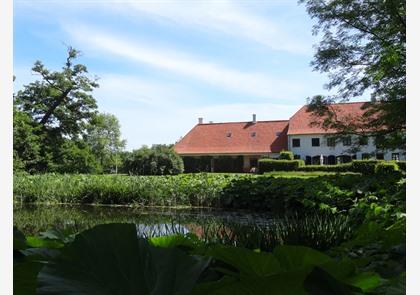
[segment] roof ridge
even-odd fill
[[[229,122],[220,122],[206,123],[196,124],[196,126],[199,125],[209,125],[226,124],[230,124],[247,123],[254,123],[251,121],[233,121]],[[290,121],[287,119],[282,120],[261,120],[255,122],[257,123],[261,123],[278,122],[286,122]]]

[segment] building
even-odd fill
[[[358,152],[350,153],[349,148],[354,140],[360,140],[358,136],[350,136],[341,142],[337,142],[330,136],[337,132],[333,130],[326,130],[321,127],[310,123],[317,120],[312,113],[307,112],[307,106],[303,106],[288,120],[257,121],[255,113],[249,122],[203,123],[203,119],[199,118],[198,124],[179,141],[175,145],[175,150],[183,159],[186,172],[210,171],[215,172],[249,172],[252,167],[257,167],[258,159],[262,157],[277,158],[281,150],[289,150],[293,152],[296,158],[305,160],[305,164],[332,164],[349,162],[354,159],[360,159],[373,158],[389,160],[405,160],[405,151],[383,151],[377,150],[373,139],[367,136],[364,140]],[[344,103],[332,105],[336,114],[343,119],[358,118],[363,114],[363,102],[356,103]]]

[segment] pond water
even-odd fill
[[[198,208],[184,209],[162,208],[140,208],[107,206],[31,205],[14,205],[14,225],[26,235],[35,235],[50,229],[57,229],[68,234],[73,234],[100,224],[111,223],[133,223],[137,225],[139,235],[146,237],[151,237],[174,234],[185,234],[192,233],[207,243],[214,242],[245,247],[254,249],[269,250],[280,244],[296,244],[309,246],[321,250],[337,244],[348,238],[352,231],[352,227],[347,218],[339,215],[317,214],[292,215],[279,217],[269,213],[258,213],[246,211],[230,211]]]
[[[102,206],[80,205],[36,205],[30,204],[20,205],[14,204],[14,225],[27,234],[35,234],[39,232],[54,228],[76,232],[93,226],[98,224],[111,223],[135,223],[141,227],[158,230],[161,229],[162,234],[171,234],[163,232],[171,226],[176,230],[188,232],[188,227],[195,226],[200,226],[211,223],[235,224],[243,226],[263,226],[273,224],[277,218],[272,213],[255,213],[247,211],[231,211],[203,208],[190,208],[186,209],[164,208],[136,208],[121,206]]]

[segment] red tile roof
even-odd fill
[[[311,122],[322,122],[322,117],[318,117],[311,112],[307,111],[308,107],[305,105],[297,112],[290,118],[289,123],[288,135],[316,134],[333,133],[337,131],[333,129],[326,130],[322,126],[318,125],[311,125]],[[360,119],[366,110],[363,108],[371,104],[368,102],[355,102],[353,103],[343,103],[331,104],[330,107],[337,115],[338,120],[347,122],[356,120]]]
[[[182,155],[205,154],[239,154],[276,153],[287,149],[287,134],[288,120],[282,120],[280,121],[257,121],[256,123],[248,122],[216,123],[198,124],[177,143],[175,145],[176,152]],[[282,132],[277,137],[277,132]],[[255,136],[251,135],[255,132]],[[227,135],[230,133],[230,137]]]

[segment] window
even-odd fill
[[[359,145],[368,145],[368,138],[366,136],[363,136],[359,137]]]
[[[399,161],[399,153],[392,153],[392,160]]]
[[[343,145],[346,146],[350,146],[351,144],[351,137],[347,137],[343,139]]]
[[[301,159],[300,155],[294,155],[294,159],[297,160]]]
[[[320,139],[318,138],[312,138],[312,146],[320,146]]]
[[[335,147],[335,138],[327,138],[327,146],[331,147]]]
[[[256,132],[251,132],[251,137],[255,137],[256,136]]]
[[[300,139],[292,139],[292,147],[300,147]]]
[[[384,154],[382,153],[377,153],[376,155],[376,159],[379,160],[384,160]]]

